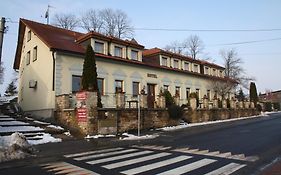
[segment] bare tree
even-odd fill
[[[84,15],[83,14],[81,19],[83,26],[82,26],[85,30],[89,31],[102,32],[102,28],[104,23],[102,19],[101,18],[100,11],[91,9],[92,10],[88,10]]]
[[[204,49],[203,41],[199,38],[200,37],[196,35],[192,35],[188,37],[183,43],[184,47],[187,48],[187,52],[189,56],[190,56],[194,59],[198,59],[198,55],[202,53]]]
[[[103,9],[101,10],[90,10],[83,15],[82,18],[83,28],[87,30],[88,31],[94,31],[102,33],[106,35],[113,36],[119,38],[125,38],[132,37],[134,32],[131,22],[126,13],[120,10],[107,9]]]
[[[116,10],[115,14],[116,26],[117,37],[119,38],[128,37],[132,37],[134,35],[134,31],[131,25],[131,22],[127,15],[127,14],[120,10]]]
[[[170,44],[165,46],[164,50],[179,54],[183,54],[184,55],[185,48],[184,48],[182,43],[178,41],[174,41]]]
[[[79,21],[75,15],[73,14],[66,14],[60,13],[62,14],[55,14],[54,16],[54,20],[53,25],[59,27],[64,28],[70,30],[72,30],[79,25]]]
[[[229,79],[225,81],[221,81],[217,80],[212,81],[211,86],[211,87],[213,90],[215,92],[223,99],[227,98],[225,97],[229,98],[231,93],[234,93],[235,88],[237,84],[233,81],[232,81]]]
[[[192,35],[190,36],[182,42],[175,41],[165,47],[164,50],[169,51],[180,54],[184,55],[189,56],[194,59],[198,59],[198,55],[203,53],[204,47],[203,41],[199,38],[200,37],[196,35]],[[203,60],[209,60],[209,58],[207,58]]]
[[[220,53],[224,61],[225,71],[225,77],[230,78],[236,81],[245,88],[248,89],[249,81],[254,81],[255,78],[246,76],[245,70],[242,66],[243,62],[241,58],[238,57],[238,54],[236,50],[235,49],[232,49],[228,50],[222,50]]]

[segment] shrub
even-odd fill
[[[165,98],[166,106],[166,107],[170,107],[171,105],[175,104],[174,100],[171,94],[168,90],[165,90],[163,94]]]
[[[280,111],[280,103],[273,103],[273,106],[275,110]]]
[[[257,104],[256,107],[259,112],[263,111],[262,110],[262,106],[259,104]]]
[[[183,114],[183,108],[177,105],[173,104],[172,105],[168,107],[168,109],[169,117],[173,119],[178,119],[182,118]]]
[[[265,111],[271,112],[272,110],[272,103],[271,102],[267,102],[263,105],[265,106]]]

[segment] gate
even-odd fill
[[[117,133],[117,112],[110,112],[110,113],[104,110],[99,110],[98,115],[98,134],[106,135],[107,134],[111,134],[116,135]]]

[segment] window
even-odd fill
[[[115,80],[115,92],[123,92],[123,81],[121,80]]]
[[[189,97],[190,92],[190,88],[186,88],[186,99],[190,98]]]
[[[168,91],[169,89],[169,85],[164,85],[164,91]]]
[[[199,99],[200,99],[200,89],[196,89],[196,93]]]
[[[138,51],[132,50],[131,51],[131,59],[134,60],[138,60]]]
[[[220,70],[220,77],[223,77],[223,72],[224,71]]]
[[[73,75],[72,76],[72,93],[74,93],[80,90],[81,86],[81,76]]]
[[[197,72],[198,74],[199,70],[198,65],[196,64],[194,64],[194,68],[193,72]]]
[[[94,51],[98,53],[100,53],[104,54],[104,43],[95,41]]]
[[[33,61],[36,61],[37,59],[37,46],[33,48]]]
[[[211,97],[211,95],[210,90],[207,90],[207,96],[209,100]]]
[[[104,79],[101,78],[97,78],[98,90],[100,94],[100,95],[104,95]]]
[[[139,92],[139,82],[133,82],[132,87],[133,92],[133,96],[138,96]]]
[[[179,60],[174,60],[174,68],[177,68],[178,70],[179,66]]]
[[[207,67],[205,67],[205,74],[209,74],[209,68]]]
[[[29,65],[30,63],[30,51],[28,51],[26,57],[26,65]]]
[[[115,46],[114,49],[114,56],[121,57],[122,57],[122,48],[117,46]]]
[[[175,88],[175,95],[179,97],[180,97],[180,88],[181,87],[177,86]]]
[[[31,30],[29,30],[27,34],[27,42],[31,40]]]
[[[190,63],[186,62],[184,64],[184,70],[190,71],[189,70],[189,64]]]
[[[213,69],[213,76],[216,76],[216,69]]]
[[[168,58],[164,57],[162,57],[162,66],[168,66]]]

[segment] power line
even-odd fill
[[[210,45],[208,46],[216,46],[231,45],[239,45],[246,44],[257,43],[270,41],[274,41],[281,40],[281,38],[272,38],[270,39],[259,40],[245,41],[240,42],[226,43],[222,44]]]
[[[263,29],[186,29],[168,28],[131,28],[135,30],[152,31],[161,31],[178,32],[268,32],[277,31],[281,31],[281,28]]]

